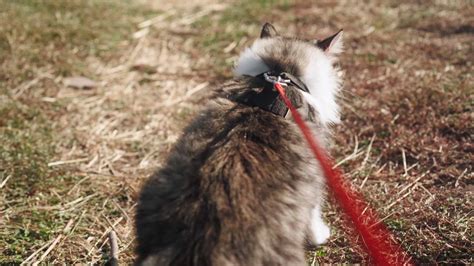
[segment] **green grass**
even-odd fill
[[[19,104],[9,103],[1,107],[0,112],[0,139],[3,145],[0,147],[2,171],[3,179],[8,175],[12,175],[18,182],[18,179],[25,180],[29,186],[41,181],[42,177],[48,174],[48,170],[47,163],[53,151],[51,143],[51,128],[45,122],[45,118],[37,109]]]
[[[87,63],[83,60],[87,57],[94,56],[106,59],[113,55],[113,50],[119,45],[121,41],[126,40],[138,18],[147,15],[148,11],[138,6],[131,1],[89,0],[18,0],[14,1],[0,0],[2,7],[0,13],[0,54],[7,55],[6,73],[0,74],[0,79],[5,79],[16,85],[20,81],[34,77],[34,68],[45,67],[52,67],[55,74],[66,75],[87,73]],[[13,76],[16,80],[10,81]]]
[[[1,226],[0,235],[0,245],[4,249],[0,258],[0,263],[16,263],[21,262],[21,258],[27,251],[28,246],[47,240],[55,229],[57,222],[43,212],[29,212],[28,214],[10,215],[10,207],[22,208],[28,209],[32,206],[31,199],[36,198],[37,200],[42,197],[52,183],[50,179],[52,173],[47,165],[54,151],[52,143],[52,129],[46,122],[44,117],[38,109],[19,104],[9,103],[2,106],[0,110],[0,156],[0,180],[4,180],[8,177],[6,185],[2,190],[1,202],[0,206],[2,211],[6,211],[4,218],[8,226]]]
[[[169,38],[174,32],[152,27],[148,36],[151,46],[166,39],[173,52],[199,57],[205,52],[206,63],[196,65],[209,73],[199,81],[214,82],[231,76],[232,65],[240,51],[258,37],[261,25],[267,21],[275,24],[281,33],[292,35],[293,28],[306,37],[322,29],[345,28],[346,51],[340,61],[346,73],[344,88],[349,97],[348,104],[356,111],[344,110],[342,125],[335,130],[337,158],[344,158],[353,152],[355,136],[358,140],[359,150],[365,152],[372,136],[376,136],[367,163],[363,168],[364,154],[341,165],[348,178],[357,186],[369,175],[362,192],[385,220],[387,226],[402,245],[420,263],[469,264],[472,234],[469,230],[471,205],[465,196],[469,188],[468,176],[472,169],[468,156],[472,137],[469,120],[473,104],[469,48],[473,38],[462,31],[469,22],[468,9],[451,6],[405,4],[406,9],[397,11],[399,4],[368,3],[364,6],[331,2],[314,5],[290,1],[245,1],[229,4],[227,10],[212,12],[182,31],[192,33],[180,39]],[[45,263],[90,263],[106,257],[106,239],[100,235],[111,225],[104,220],[121,221],[117,227],[123,251],[119,257],[124,264],[133,262],[133,226],[126,216],[132,216],[136,185],[149,169],[132,170],[145,155],[156,149],[156,157],[165,155],[168,144],[151,145],[145,138],[127,143],[110,143],[128,154],[129,165],[114,164],[119,175],[108,175],[107,168],[100,173],[84,173],[82,168],[76,165],[48,167],[48,163],[64,157],[73,147],[81,146],[74,155],[95,153],[76,136],[77,130],[73,129],[71,134],[59,134],[59,129],[73,113],[59,97],[55,103],[43,101],[43,97],[54,97],[62,87],[59,78],[71,75],[83,75],[93,78],[97,71],[88,65],[98,61],[115,67],[117,58],[133,44],[130,37],[137,23],[157,13],[128,0],[0,0],[0,184],[8,178],[4,187],[0,188],[0,265],[19,264],[32,253],[62,234],[66,236],[45,259]],[[338,209],[330,206],[327,213],[333,235],[327,244],[307,253],[308,263],[368,263],[363,251],[351,241],[352,236]],[[141,112],[130,111],[131,99],[114,99],[101,107],[106,112],[114,111],[132,116],[120,125],[126,131],[133,131],[145,125],[147,117],[156,109],[146,108]],[[388,211],[383,208],[397,199],[392,196],[428,169],[432,170],[408,196]],[[144,94],[134,94],[133,100],[149,96],[145,91],[162,78],[153,64],[144,76],[138,75],[135,79],[141,83]],[[169,141],[166,136],[181,125],[195,110],[193,105],[185,106],[168,116],[173,125],[163,137],[163,143]],[[405,177],[401,149],[405,149],[408,166],[419,163]],[[82,98],[81,91],[75,91],[74,101],[88,100],[89,94]],[[20,94],[18,89],[33,80],[38,81]],[[187,15],[179,12],[168,19],[170,23]],[[62,231],[71,220],[73,228],[68,234]],[[105,96],[102,87],[91,96]],[[370,26],[377,29],[367,35],[362,34]],[[237,44],[233,50],[223,52],[232,43]],[[134,172],[122,180],[119,174]],[[91,141],[98,141],[97,136],[90,136]],[[189,40],[192,45],[181,44]]]
[[[56,130],[53,122],[58,114],[65,111],[61,102],[51,104],[43,102],[39,98],[49,95],[54,88],[54,84],[40,80],[19,96],[14,95],[18,87],[33,80],[43,73],[47,73],[52,77],[75,75],[93,76],[93,72],[89,68],[87,58],[93,57],[106,62],[117,58],[116,50],[127,44],[136,23],[152,13],[131,1],[90,0],[0,0],[0,170],[0,183],[9,178],[1,190],[0,202],[0,264],[17,264],[63,229],[72,214],[68,214],[40,209],[44,206],[53,206],[62,202],[64,198],[59,197],[81,177],[48,167],[48,163],[54,159]]]
[[[198,51],[199,50],[212,55],[212,61],[210,65],[220,78],[227,78],[231,77],[232,73],[233,60],[229,60],[229,55],[224,52],[225,48],[234,41],[240,45],[233,50],[232,55],[239,51],[252,40],[256,38],[261,26],[266,22],[272,20],[270,17],[273,11],[288,10],[291,1],[273,1],[269,0],[249,1],[247,0],[238,2],[221,12],[213,13],[202,18],[193,24],[195,30],[206,29],[206,34],[200,35],[196,39]],[[247,42],[238,43],[244,38],[246,38]]]

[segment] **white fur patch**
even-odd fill
[[[239,58],[236,66],[233,73],[237,76],[247,75],[254,76],[258,75],[262,73],[270,70],[269,68],[263,61],[254,51],[251,46],[251,48],[246,48],[241,54]]]
[[[336,59],[332,56],[342,48],[342,42],[338,41],[335,45],[335,47],[331,47],[331,53],[327,54],[315,46],[299,44],[298,48],[302,49],[304,58],[301,58],[303,73],[301,79],[309,89],[310,93],[303,93],[305,98],[318,112],[322,123],[326,125],[339,122],[339,107],[336,101],[337,94],[340,89],[340,79],[338,75],[338,70],[333,67],[333,61]],[[267,38],[265,39],[257,39],[251,47],[242,52],[237,62],[234,72],[236,76],[246,75],[255,76],[271,69],[267,66],[263,61],[259,55],[264,55],[267,46],[274,45],[272,39]]]
[[[325,124],[332,123],[337,123],[340,121],[339,112],[339,107],[336,101],[336,96],[339,90],[340,83],[337,71],[333,68],[333,59],[319,49],[312,49],[307,52],[309,62],[304,71],[301,80],[307,85],[311,95],[304,95],[307,100],[319,113],[321,121]]]
[[[311,225],[311,231],[313,235],[314,240],[316,244],[321,244],[325,243],[330,236],[330,228],[326,225],[322,219],[322,216],[321,211],[319,206],[318,206],[314,208],[313,208],[312,212]]]

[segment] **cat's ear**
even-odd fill
[[[342,52],[343,44],[342,38],[343,34],[343,30],[341,29],[336,33],[322,40],[317,40],[315,44],[325,52],[331,54],[337,54],[341,52]]]
[[[267,22],[267,23],[264,24],[261,31],[260,38],[269,38],[273,37],[278,36],[278,33],[273,25]]]

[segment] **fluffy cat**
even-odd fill
[[[172,151],[164,167],[158,171],[144,184],[137,207],[136,220],[138,265],[305,265],[304,247],[307,240],[312,244],[324,243],[329,236],[329,229],[322,220],[321,213],[325,187],[324,180],[318,165],[301,134],[291,117],[279,115],[252,104],[252,96],[272,87],[259,74],[270,71],[275,73],[286,72],[298,79],[307,87],[309,92],[305,92],[296,86],[289,85],[285,91],[307,121],[321,144],[326,144],[330,135],[329,125],[339,120],[336,97],[340,87],[338,71],[333,65],[342,47],[342,30],[322,41],[310,41],[279,36],[272,25],[267,23],[263,27],[260,38],[242,53],[235,69],[236,78],[216,89],[207,106],[185,129]]]

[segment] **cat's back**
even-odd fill
[[[152,264],[175,265],[283,265],[303,263],[302,245],[304,233],[301,229],[309,215],[305,210],[308,198],[303,187],[308,185],[307,176],[300,171],[300,166],[304,159],[301,137],[288,120],[258,108],[243,105],[223,99],[217,99],[187,127],[171,153],[165,166],[149,179],[141,193],[136,218],[139,256],[143,259],[153,254],[158,261],[149,260]]]

